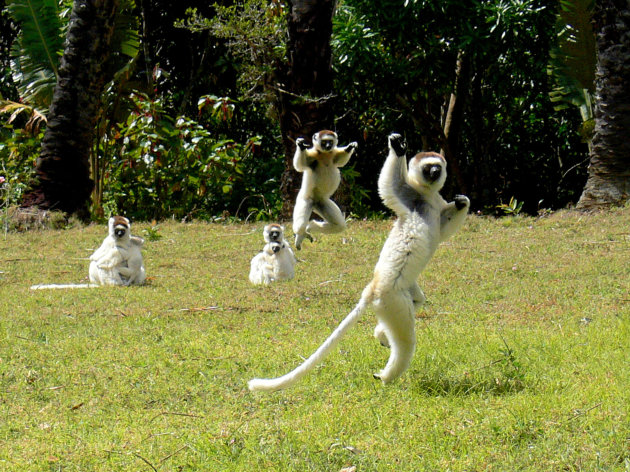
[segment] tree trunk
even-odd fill
[[[309,140],[314,133],[320,130],[333,128],[333,114],[332,91],[333,82],[332,69],[332,53],[330,43],[332,31],[332,19],[336,4],[336,0],[289,0],[288,24],[289,40],[287,49],[289,64],[279,91],[279,116],[285,154],[285,170],[283,174],[280,188],[283,201],[282,217],[290,217],[294,201],[300,186],[301,178],[293,168],[292,161],[295,150],[295,138],[304,137]]]
[[[597,54],[595,124],[590,160],[588,179],[577,207],[584,210],[603,208],[613,205],[621,205],[630,200],[630,5],[627,0],[597,0],[593,17],[594,27],[597,37]]]
[[[55,88],[49,113],[47,127],[42,143],[40,156],[36,164],[37,183],[23,198],[22,207],[36,206],[42,209],[57,209],[69,214],[76,214],[84,218],[88,216],[88,203],[94,182],[90,179],[89,156],[93,143],[98,104],[106,79],[102,68],[109,54],[118,0],[75,0],[67,33],[64,52],[60,62],[58,82]]]
[[[443,127],[444,143],[443,141],[441,152],[446,159],[451,172],[454,176],[457,183],[459,192],[467,195],[469,191],[460,166],[460,154],[459,149],[461,130],[464,117],[465,103],[467,98],[470,79],[470,60],[464,51],[460,50],[457,56],[454,89],[450,97]]]

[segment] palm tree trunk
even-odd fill
[[[89,156],[93,143],[98,104],[106,79],[103,66],[109,54],[118,0],[75,0],[67,34],[64,52],[60,62],[59,75],[48,117],[48,122],[36,168],[37,180],[35,185],[25,196],[22,203],[23,208],[35,206],[41,209],[57,209],[69,214],[76,214],[84,218],[88,216],[88,203],[94,182],[90,179]]]
[[[588,179],[577,207],[586,210],[608,207],[612,205],[621,205],[630,200],[630,3],[626,0],[596,0],[593,18],[595,31],[597,36],[597,54],[595,124],[590,160]]]
[[[289,0],[288,24],[289,36],[288,52],[289,64],[279,95],[279,116],[285,152],[285,170],[282,176],[280,188],[284,203],[282,213],[284,217],[290,216],[292,207],[302,179],[294,170],[292,164],[296,138],[303,137],[308,139],[320,129],[333,129],[333,114],[332,91],[333,86],[332,63],[332,53],[330,43],[332,31],[332,19],[336,4],[336,0]]]

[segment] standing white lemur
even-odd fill
[[[130,235],[130,223],[127,218],[120,216],[115,216],[110,218],[108,223],[109,233],[101,245],[90,258],[91,262],[89,270],[90,281],[94,284],[103,285],[139,285],[145,282],[146,275],[141,250],[144,243],[144,239]]]
[[[335,132],[328,130],[323,130],[313,134],[312,145],[310,149],[303,138],[297,138],[293,164],[295,169],[303,174],[302,184],[296,199],[293,215],[293,230],[295,234],[295,246],[299,250],[305,237],[312,240],[313,232],[330,233],[342,232],[346,228],[345,218],[338,206],[330,199],[338,187],[341,179],[339,168],[345,166],[357,147],[357,143],[353,142],[342,148],[337,147],[338,138]],[[313,210],[323,221],[313,220],[309,222]]]
[[[265,226],[263,233],[266,243],[262,251],[252,258],[249,279],[254,284],[262,284],[267,285],[274,281],[289,280],[294,277],[294,268],[296,260],[292,250],[289,244],[284,238],[284,229],[281,225],[275,224],[270,224]]]
[[[146,277],[141,250],[144,243],[144,239],[130,235],[130,223],[127,218],[120,216],[114,216],[109,219],[108,226],[108,235],[98,249],[92,254],[89,272],[90,284],[56,284],[36,285],[30,286],[32,290],[41,289],[91,288],[106,285],[139,285],[143,283]]]
[[[286,375],[273,379],[253,379],[248,383],[250,390],[260,390],[273,391],[291,386],[316,366],[338,343],[343,336],[371,303],[374,308],[378,321],[374,334],[380,342],[391,347],[390,357],[384,369],[374,376],[387,383],[396,379],[409,367],[415,348],[415,311],[425,298],[417,282],[417,278],[441,242],[456,232],[464,222],[470,203],[466,196],[457,196],[452,203],[447,203],[439,194],[446,177],[446,162],[441,155],[434,153],[420,153],[410,160],[407,168],[405,155],[406,143],[399,134],[390,134],[389,139],[389,151],[378,181],[379,193],[385,205],[394,211],[398,217],[382,250],[374,271],[373,279],[365,288],[357,305],[328,338],[306,361]]]

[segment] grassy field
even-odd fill
[[[293,389],[271,394],[252,394],[245,388],[248,378],[284,374],[311,353],[355,304],[372,271],[392,221],[351,221],[346,233],[304,243],[294,280],[264,288],[252,286],[247,279],[250,258],[262,247],[261,225],[235,225],[162,223],[156,231],[162,238],[145,244],[145,259],[149,281],[145,287],[29,291],[30,284],[85,282],[89,256],[104,237],[105,225],[0,235],[0,471],[490,471],[630,471],[630,208],[595,215],[561,212],[539,219],[470,217],[465,227],[440,249],[419,281],[428,299],[417,319],[418,346],[411,369],[398,381],[385,387],[371,377],[385,364],[389,352],[370,336],[375,322],[371,309],[323,365]],[[150,225],[138,222],[132,229],[141,236]]]

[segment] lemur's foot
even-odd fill
[[[373,335],[379,342],[383,347],[390,348],[390,344],[388,339],[386,335],[384,327],[380,324],[376,324],[378,325],[375,327]]]
[[[302,243],[305,238],[312,242],[313,242],[314,239],[313,239],[312,235],[307,232],[306,232],[302,234],[296,234],[295,237],[295,246],[297,250],[301,250]]]

